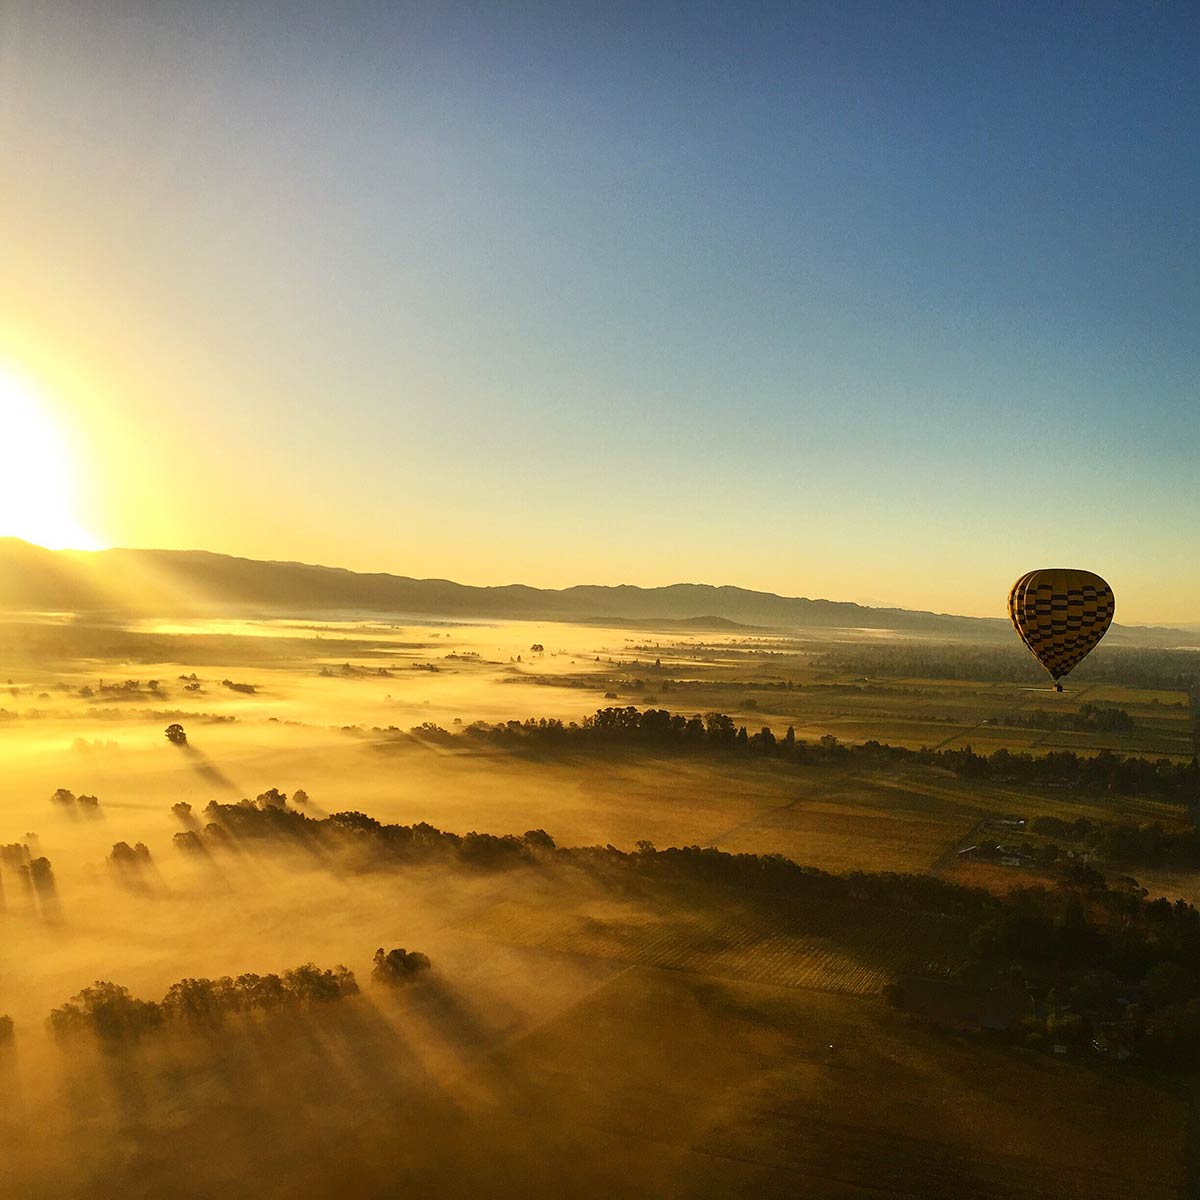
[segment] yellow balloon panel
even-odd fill
[[[1009,593],[1009,616],[1019,636],[1056,682],[1072,670],[1099,642],[1111,624],[1115,606],[1114,595],[1108,584],[1099,576],[1087,571],[1072,569],[1044,569],[1026,573],[1015,582]]]

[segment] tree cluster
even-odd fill
[[[1107,705],[1100,706],[1086,703],[1076,712],[1050,712],[1040,709],[1022,713],[1010,714],[1000,719],[1000,724],[1005,726],[1057,731],[1064,730],[1083,732],[1127,733],[1135,729],[1134,719],[1127,711],[1117,706]]]
[[[31,854],[29,846],[25,843],[14,843],[0,845],[0,864],[5,864],[18,869],[28,865],[31,860]]]
[[[1195,827],[1179,830],[1166,830],[1159,822],[1139,824],[1130,822],[1096,822],[1083,818],[1068,822],[1052,816],[1038,816],[1029,822],[1029,830],[1043,836],[1073,842],[1109,862],[1120,864],[1188,869],[1200,868],[1200,829]]]
[[[159,680],[149,680],[144,688],[141,681],[129,679],[121,682],[106,683],[102,680],[93,688],[87,684],[78,689],[78,695],[87,700],[98,694],[102,696],[114,699],[136,698],[147,693],[161,694],[160,684]]]
[[[1160,796],[1183,804],[1200,803],[1200,766],[1195,759],[1186,763],[1101,752],[1091,756],[1060,749],[1039,756],[1000,749],[988,755],[976,754],[972,747],[914,750],[869,740],[860,744],[845,744],[831,734],[812,742],[797,738],[792,726],[779,738],[767,726],[753,733],[724,713],[684,716],[665,709],[609,706],[577,723],[545,718],[491,724],[478,721],[457,735],[430,723],[414,728],[407,736],[397,729],[375,731],[390,737],[412,736],[423,742],[455,746],[466,740],[486,743],[512,750],[573,751],[618,746],[662,752],[727,752],[757,754],[801,765],[844,764],[867,768],[908,763],[945,768],[967,779],[1079,789],[1086,792]]]
[[[37,891],[44,894],[53,893],[56,889],[52,865],[49,859],[43,856],[33,857],[28,845],[24,843],[12,843],[0,847],[0,863],[6,864],[22,877]]]
[[[533,830],[520,837],[470,832],[464,835],[443,831],[423,821],[414,825],[386,824],[359,812],[344,812],[318,819],[260,797],[257,803],[245,799],[237,804],[209,803],[203,812],[208,821],[202,832],[186,831],[174,835],[175,844],[184,851],[201,852],[238,842],[271,839],[301,847],[325,846],[357,854],[366,865],[375,860],[418,862],[437,859],[479,869],[501,869],[533,861],[538,855],[554,848],[554,842],[544,830]]]
[[[108,981],[97,981],[51,1012],[46,1023],[57,1038],[88,1032],[108,1042],[134,1041],[147,1032],[170,1025],[214,1029],[231,1015],[306,1008],[335,1001],[359,992],[353,972],[341,965],[324,970],[309,962],[281,974],[246,974],[216,979],[186,978],[172,985],[160,1001],[146,1001],[134,998],[126,988]]]
[[[51,802],[66,807],[77,806],[87,809],[94,809],[98,807],[99,801],[97,795],[83,794],[76,796],[70,789],[59,787],[50,797]]]
[[[151,855],[147,846],[143,842],[138,842],[132,847],[126,842],[122,841],[114,844],[109,856],[109,861],[113,866],[123,869],[139,869],[151,865]]]
[[[1030,1012],[1012,1032],[1030,1044],[1087,1042],[1100,1051],[1111,1045],[1158,1065],[1190,1070],[1200,1064],[1200,912],[1183,901],[1150,900],[1132,879],[1108,884],[1099,874],[1077,864],[1070,867],[1059,886],[1016,889],[994,913],[974,930],[972,941],[976,968],[1000,976],[1024,978],[1028,991]]]
[[[397,947],[387,952],[381,947],[375,952],[371,977],[373,983],[391,987],[400,986],[411,981],[432,966],[426,954]]]
[[[1009,643],[981,642],[934,643],[918,641],[891,644],[849,643],[835,647],[821,646],[811,662],[817,669],[841,676],[851,675],[874,681],[882,677],[905,679],[947,679],[986,682],[1045,683],[1047,677],[1040,664],[1013,640]],[[1125,647],[1103,644],[1070,673],[1073,681],[1083,683],[1104,683],[1151,689],[1193,691],[1200,683],[1200,672],[1194,652],[1186,650]]]

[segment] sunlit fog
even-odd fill
[[[1200,537],[1199,9],[1183,1],[635,5],[6,0],[0,7],[0,1200],[1177,1200],[1200,1195]]]

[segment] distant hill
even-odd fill
[[[683,583],[654,588],[584,585],[563,589],[539,589],[519,584],[479,588],[446,580],[351,572],[345,569],[288,562],[257,561],[207,552],[115,549],[95,552],[49,551],[12,538],[0,540],[0,611],[53,611],[106,612],[168,616],[223,614],[260,615],[378,614],[636,623],[714,629],[754,626],[776,629],[877,629],[960,637],[1010,637],[1007,621],[778,595],[728,586]],[[1200,645],[1200,634],[1171,630],[1137,630],[1137,641],[1163,645]],[[1114,626],[1114,634],[1122,641],[1134,632]]]

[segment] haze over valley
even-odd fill
[[[0,1200],[1185,1200],[1200,1193],[1200,304],[1197,244],[1200,10],[1185,4],[553,4],[6,1],[0,17]]]
[[[1016,1196],[1049,1178],[1060,1195],[1174,1195],[1185,1177],[1187,1112],[1170,1074],[1157,1076],[1153,1027],[1126,1033],[1116,1010],[1091,1010],[1061,1058],[1045,1028],[1085,1005],[981,991],[977,925],[994,923],[1013,887],[1077,888],[1062,871],[1092,838],[1091,905],[1135,871],[1149,899],[1197,896],[1200,857],[1158,849],[1144,862],[1105,831],[1130,824],[1182,838],[1196,806],[1194,651],[1106,644],[1079,671],[1079,687],[1055,698],[1020,645],[976,635],[955,641],[881,630],[646,630],[552,621],[136,617],[10,614],[0,623],[3,889],[0,1014],[7,1016],[3,1176],[8,1194],[210,1195],[252,1176],[261,1195],[330,1195],[349,1180],[363,1195],[416,1186],[429,1195],[578,1191],[636,1195],[869,1194],[887,1160],[897,1194]],[[352,995],[301,980],[268,1004],[242,977],[284,979],[301,964],[353,972]],[[376,947],[423,954],[431,965],[399,983],[372,982]],[[988,1078],[989,1108],[962,1125],[958,1113]],[[1005,1151],[980,1151],[977,1122],[1005,1130]],[[301,1097],[312,1131],[273,1096]],[[1031,834],[1034,821],[1067,823],[1064,835]],[[905,1092],[903,1109],[878,1104],[892,1088]],[[128,990],[102,1002],[95,979]],[[917,1139],[898,1161],[896,1138]]]

